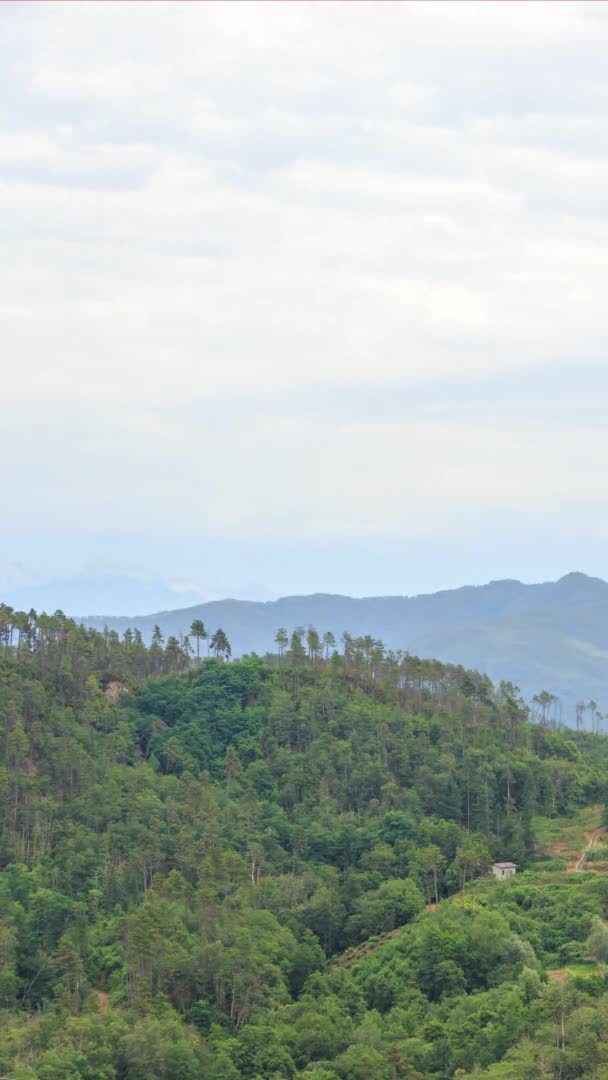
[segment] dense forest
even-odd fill
[[[607,875],[595,870],[569,874],[559,857],[542,857],[538,822],[570,820],[583,808],[606,803],[608,739],[588,732],[552,729],[549,704],[533,722],[516,688],[466,669],[388,651],[376,639],[277,631],[275,653],[232,660],[227,635],[194,622],[187,638],[163,640],[159,630],[147,648],[138,632],[101,632],[78,625],[60,613],[39,616],[0,607],[0,1076],[20,1080],[441,1080],[470,1076],[532,1080],[538,1077],[608,1079]],[[501,884],[486,873],[494,859],[516,861],[517,877]],[[547,978],[549,970],[575,965],[568,979]]]

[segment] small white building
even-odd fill
[[[509,878],[515,874],[517,869],[517,864],[507,861],[503,862],[497,862],[492,865],[492,872],[497,879],[502,880]]]

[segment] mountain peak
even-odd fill
[[[579,571],[572,571],[559,579],[555,584],[561,589],[578,592],[582,591],[591,592],[608,588],[608,583],[599,577],[593,577]]]

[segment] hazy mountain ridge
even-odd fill
[[[558,695],[567,709],[572,709],[577,699],[596,698],[600,708],[608,706],[608,582],[573,572],[552,583],[528,584],[509,579],[411,597],[395,596],[357,598],[330,594],[285,597],[265,602],[229,599],[133,617],[83,616],[86,625],[123,631],[128,627],[137,627],[148,641],[156,623],[165,635],[187,633],[192,620],[201,618],[211,630],[221,625],[231,640],[234,655],[272,650],[276,628],[314,625],[319,631],[332,630],[337,639],[345,628],[354,634],[370,634],[383,640],[388,647],[458,663],[486,672],[494,679],[508,679],[519,685],[527,698],[545,688]]]

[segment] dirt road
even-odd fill
[[[600,837],[604,835],[608,828],[606,825],[593,831],[588,837],[584,848],[576,862],[573,868],[576,872],[585,871],[585,864],[588,852],[594,847]]]

